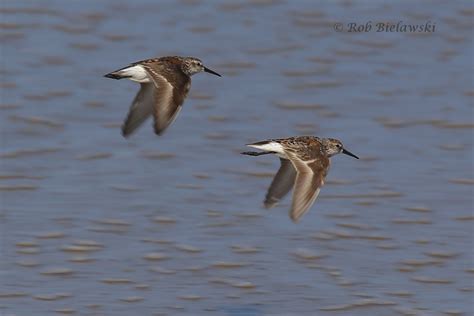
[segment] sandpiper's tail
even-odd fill
[[[118,80],[126,78],[131,78],[133,75],[134,74],[129,72],[130,69],[135,69],[135,67],[128,66],[124,67],[109,73],[103,76],[105,77]]]
[[[103,76],[105,77],[118,80],[125,78],[130,78],[130,76],[126,76],[119,74],[119,71],[116,71],[109,73]]]
[[[243,152],[240,154],[252,156],[257,156],[269,154],[275,154],[275,152]]]

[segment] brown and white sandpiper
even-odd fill
[[[191,76],[202,71],[216,75],[220,77],[221,75],[205,67],[200,59],[192,57],[168,56],[166,57],[154,58],[135,62],[125,67],[105,75],[105,77],[115,79],[121,79],[126,78],[136,82],[140,83],[140,89],[133,101],[126,119],[122,127],[122,133],[124,137],[131,135],[149,116],[153,115],[154,119],[154,130],[157,135],[161,135],[165,130],[176,118],[182,107],[184,101],[189,91],[191,84]]]
[[[275,154],[280,157],[281,165],[272,182],[264,200],[264,207],[269,208],[274,206],[294,187],[292,203],[290,211],[290,217],[295,223],[307,212],[318,196],[330,166],[330,157],[340,153],[343,153],[358,159],[358,157],[345,149],[341,141],[331,138],[320,138],[312,136],[301,136],[282,139],[274,139],[248,144],[248,146],[262,150],[264,152],[243,152],[242,154],[254,156],[269,154]]]

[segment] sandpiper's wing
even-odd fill
[[[270,208],[276,205],[279,201],[282,198],[289,192],[295,183],[296,171],[292,163],[288,159],[280,158],[281,165],[278,171],[272,181],[265,198],[264,205],[266,208]]]
[[[152,60],[149,62],[144,62],[141,64],[145,69],[149,75],[155,87],[154,92],[154,102],[153,107],[154,125],[155,133],[159,135],[163,133],[166,128],[174,121],[181,108],[184,101],[189,91],[191,83],[190,77],[185,75],[179,68],[178,64],[174,63],[169,63],[165,64],[157,60]]]
[[[151,115],[153,111],[154,97],[154,92],[155,88],[153,83],[141,83],[139,91],[135,97],[129,110],[127,117],[124,122],[122,126],[122,133],[124,137],[128,137],[132,133]]]
[[[318,196],[322,185],[324,184],[324,180],[329,168],[330,163],[328,157],[319,157],[309,160],[302,160],[296,153],[288,151],[287,154],[290,160],[293,164],[297,172],[293,194],[292,205],[290,211],[290,217],[295,223],[307,212]]]

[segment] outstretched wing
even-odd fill
[[[272,181],[265,198],[264,205],[266,208],[270,208],[274,206],[290,191],[293,186],[295,182],[296,175],[296,171],[289,159],[280,158],[281,165],[278,171]]]
[[[304,161],[299,158],[296,154],[289,152],[287,154],[294,166],[297,172],[293,194],[292,205],[290,211],[290,217],[295,223],[305,214],[315,201],[318,196],[329,168],[329,159],[322,157],[316,159]]]
[[[154,89],[154,104],[153,108],[154,124],[155,133],[161,135],[165,130],[176,118],[189,91],[191,82],[190,78],[180,71],[163,71],[160,64],[143,64],[143,66],[152,79],[152,81],[156,89]]]
[[[130,135],[151,115],[153,111],[154,99],[154,93],[155,87],[153,83],[141,83],[139,91],[135,97],[130,107],[127,117],[124,122],[122,126],[122,133],[124,137],[128,137]]]

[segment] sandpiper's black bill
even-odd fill
[[[353,154],[345,149],[343,149],[342,152],[343,153],[349,156],[353,157],[357,159],[359,159],[359,157]]]
[[[213,71],[206,67],[204,67],[204,71],[215,75],[221,77],[221,75]]]

